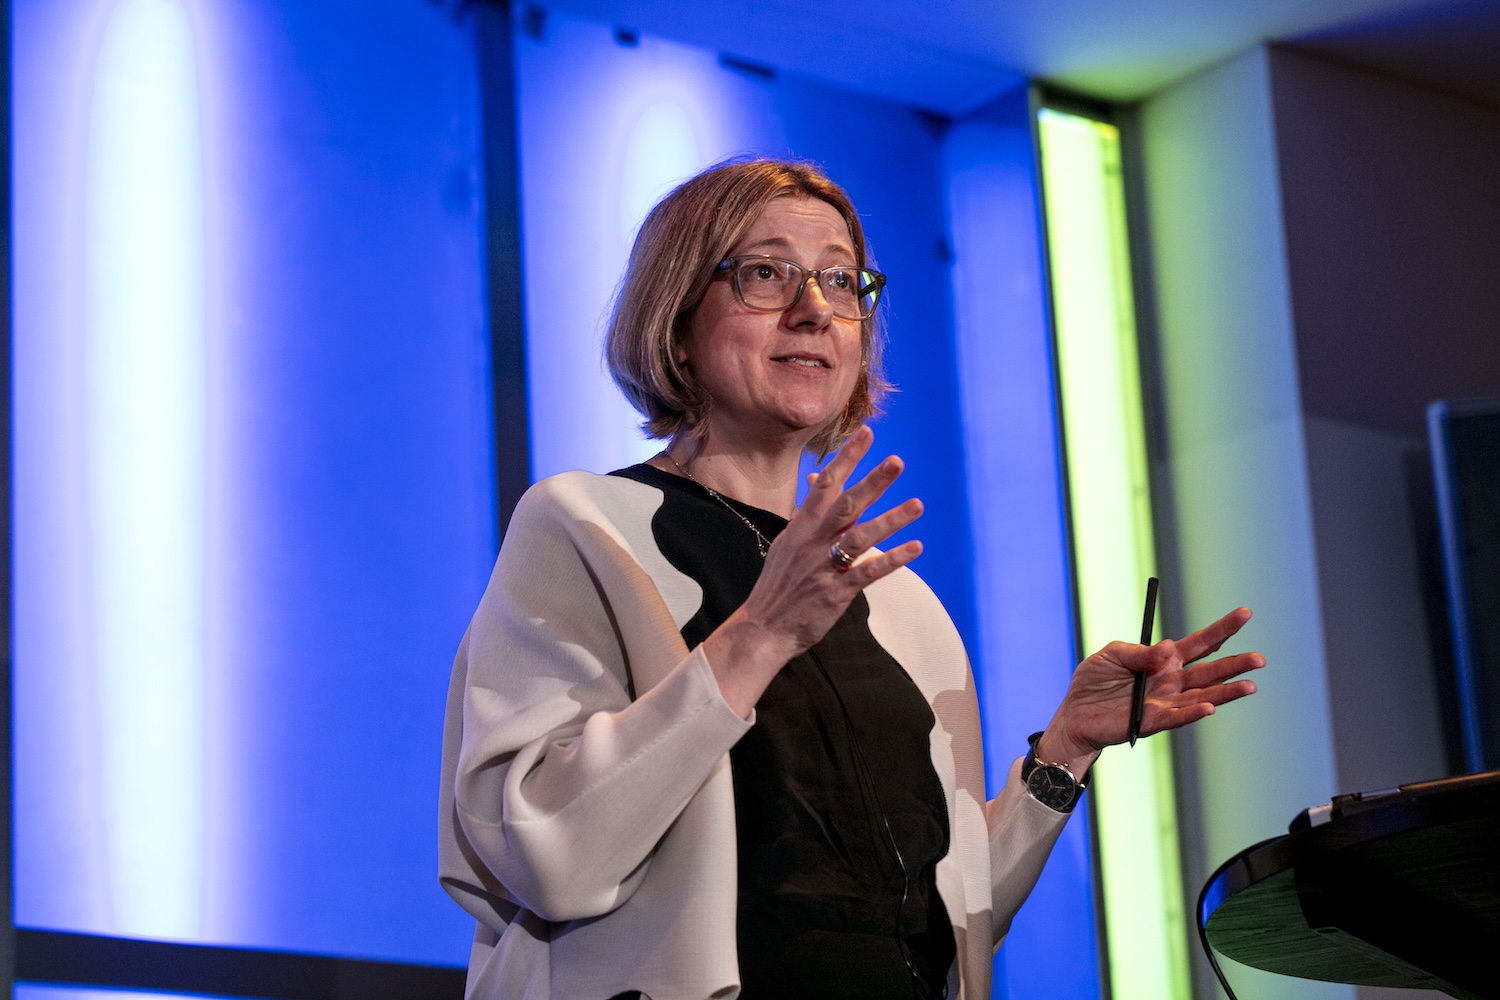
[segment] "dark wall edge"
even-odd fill
[[[13,788],[12,671],[13,655],[12,598],[13,590],[12,535],[13,527],[11,413],[11,166],[11,4],[6,1],[0,23],[0,46],[3,63],[3,123],[0,127],[0,158],[3,162],[4,195],[0,218],[4,238],[0,238],[0,266],[4,267],[0,285],[0,313],[4,327],[0,342],[0,368],[3,372],[3,413],[0,417],[0,434],[5,452],[3,468],[5,523],[0,539],[5,567],[3,600],[3,647],[0,671],[0,741],[4,748],[4,766],[0,778],[0,796],[4,803],[3,823],[0,827],[0,850],[5,860],[0,878],[0,892],[6,916],[0,939],[0,996],[11,997],[15,963],[14,901],[13,896],[14,851],[12,838],[13,820]]]
[[[473,6],[480,90],[483,169],[486,292],[491,356],[491,385],[498,536],[502,538],[514,507],[530,484],[530,465],[526,369],[514,41],[510,5],[502,0],[487,0]]]
[[[466,969],[396,963],[316,955],[119,938],[22,928],[15,929],[15,979],[30,982],[283,1000],[440,1000],[446,996],[457,1000],[464,995]]]

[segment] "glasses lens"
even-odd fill
[[[790,262],[764,257],[747,259],[740,262],[736,272],[737,286],[745,303],[753,308],[776,310],[784,309],[791,304],[805,276],[801,268]]]
[[[882,281],[877,273],[862,268],[827,268],[821,273],[820,283],[823,293],[835,315],[850,319],[864,319],[869,317],[873,312],[879,297]]]
[[[867,318],[874,313],[884,287],[886,280],[885,276],[877,272],[862,269],[857,272],[860,282],[858,297],[861,310],[861,318]]]

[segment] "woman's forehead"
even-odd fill
[[[835,206],[821,199],[797,193],[788,193],[773,197],[750,224],[737,244],[738,250],[772,253],[776,250],[797,248],[805,252],[824,253],[854,253],[853,241],[846,221]]]

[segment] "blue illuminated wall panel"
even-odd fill
[[[474,49],[467,24],[437,4],[215,0],[19,0],[12,4],[14,48],[16,921],[22,925],[445,963],[463,962],[471,924],[435,884],[436,794],[444,694],[451,657],[487,576],[495,548]],[[180,162],[195,165],[171,181],[169,207],[201,202],[177,273],[200,276],[158,296],[184,311],[188,338],[170,352],[186,373],[165,388],[120,378],[117,351],[140,351],[141,333],[101,342],[97,317],[120,316],[99,276],[100,232],[149,264],[167,223],[160,214],[135,233],[118,221]],[[199,110],[176,115],[176,162],[139,123],[112,134],[107,118],[119,91],[99,92],[112,19],[131,11],[178,28]],[[131,668],[109,626],[110,615],[158,584],[192,595],[184,607],[129,612],[190,650],[172,698],[151,690],[153,662]],[[151,527],[152,506],[131,516],[130,497],[183,474],[188,485],[166,496],[196,502],[202,524],[178,523],[187,549],[136,556],[112,584],[109,553]],[[171,894],[171,919],[147,914],[130,875],[161,864],[193,888]],[[185,723],[182,773],[129,759],[147,736]],[[132,156],[142,165],[105,224],[90,214],[106,195],[95,173]],[[167,394],[178,400],[165,426],[133,432],[99,402],[148,410]],[[134,824],[147,855],[121,853],[121,836]],[[150,471],[169,445],[192,461]],[[124,470],[101,470],[100,459],[133,456]],[[164,277],[132,275],[127,294]],[[129,38],[112,59],[141,58]],[[123,724],[135,735],[110,745]]]
[[[973,569],[978,617],[976,644],[970,648],[977,665],[988,779],[994,792],[1029,734],[1044,727],[1064,695],[1078,654],[1075,644],[1043,244],[1029,94],[1024,85],[953,126],[944,145],[954,252],[955,333],[975,549]],[[1034,892],[1014,922],[997,970],[997,994],[1019,998],[1042,997],[1089,998],[1099,995],[1100,980],[1094,947],[1093,870],[1087,811],[1080,808],[1065,829]],[[1008,957],[1039,954],[1059,938],[1081,943],[1065,966]]]

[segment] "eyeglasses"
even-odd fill
[[[764,255],[728,258],[717,265],[716,272],[730,272],[737,293],[742,303],[750,309],[771,312],[787,310],[799,301],[809,278],[815,279],[833,314],[841,318],[852,320],[867,320],[874,312],[887,279],[885,275],[872,270],[847,265],[810,270],[788,260]]]

